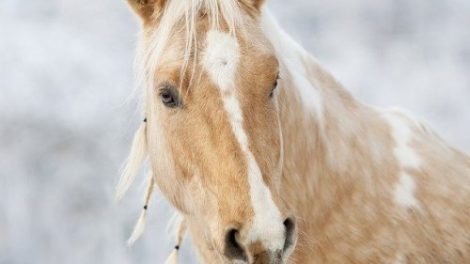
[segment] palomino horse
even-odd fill
[[[302,48],[281,30],[263,5],[263,0],[128,0],[142,21],[142,34],[137,61],[140,85],[144,88],[143,109],[145,119],[136,135],[128,164],[118,187],[119,198],[128,189],[143,162],[148,160],[151,170],[146,201],[142,214],[130,242],[134,241],[142,232],[149,199],[155,184],[182,216],[175,249],[169,263],[175,263],[178,249],[187,227],[203,263],[256,263],[260,264],[309,263],[470,263],[470,158],[449,146],[423,124],[396,110],[380,110],[358,102]]]

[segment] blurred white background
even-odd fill
[[[171,250],[173,237],[169,235],[166,227],[172,211],[162,198],[155,199],[150,208],[148,228],[143,238],[132,248],[127,248],[125,242],[139,213],[144,185],[135,186],[123,202],[116,204],[113,200],[113,191],[120,167],[128,152],[132,134],[140,120],[134,101],[127,100],[133,88],[132,64],[138,24],[123,0],[82,1],[78,0],[0,0],[0,264],[125,263],[162,263]],[[381,106],[400,106],[425,119],[446,139],[454,145],[468,152],[470,148],[470,0],[270,0],[270,7],[285,28],[310,51],[349,89],[362,101]],[[197,263],[186,246],[183,263]]]

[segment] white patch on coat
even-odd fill
[[[414,149],[409,146],[409,142],[411,141],[413,134],[410,128],[405,119],[396,114],[390,113],[386,115],[389,124],[392,128],[392,135],[397,145],[394,150],[394,153],[399,162],[402,167],[409,168],[419,168],[421,164],[421,161]]]
[[[290,77],[292,77],[293,85],[298,91],[303,104],[309,111],[318,117],[320,124],[323,124],[323,112],[324,108],[323,103],[323,99],[320,90],[312,85],[308,78],[308,72],[307,72],[302,59],[310,58],[310,55],[279,26],[270,12],[266,8],[263,10],[261,22],[263,31],[271,42],[275,50],[277,57],[281,64],[281,79],[283,71],[288,71]]]
[[[394,192],[394,198],[397,203],[408,208],[419,208],[419,203],[415,196],[415,191],[416,187],[414,179],[410,174],[404,171],[408,169],[419,169],[421,165],[421,160],[415,150],[409,145],[413,137],[413,133],[406,119],[397,113],[391,112],[386,112],[385,117],[392,129],[392,136],[395,142],[394,154],[402,170],[399,177],[399,181],[395,187]]]
[[[270,191],[264,182],[261,171],[254,156],[250,150],[248,137],[243,126],[243,114],[237,96],[237,91],[235,85],[235,77],[240,55],[238,40],[230,34],[212,30],[207,33],[206,49],[203,60],[203,64],[205,68],[212,80],[220,90],[224,104],[225,109],[228,115],[232,130],[247,160],[248,178],[250,189],[251,202],[253,207],[254,217],[251,229],[245,242],[249,244],[260,240],[266,248],[276,250],[283,248],[285,236],[285,232],[280,213],[273,200]]]
[[[407,173],[406,172],[402,172],[400,176],[398,184],[395,186],[394,193],[394,198],[397,203],[405,207],[410,208],[420,208],[419,203],[415,197],[414,195],[416,186],[414,181],[412,177]]]
[[[406,258],[404,254],[399,253],[399,255],[398,253],[395,259],[392,263],[393,264],[407,264],[407,262]]]

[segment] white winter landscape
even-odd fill
[[[138,28],[138,22],[122,0],[81,1],[77,0],[0,0],[0,264],[89,264],[162,263],[172,249],[173,232],[166,227],[174,212],[161,197],[154,199],[150,207],[148,227],[143,237],[131,248],[126,247],[126,240],[139,213],[144,186],[143,176],[121,203],[115,203],[113,193],[121,165],[127,155],[133,133],[140,120],[135,98],[130,97],[133,89],[133,59]],[[285,29],[309,51],[313,53],[355,96],[366,103],[384,107],[399,106],[426,120],[448,141],[465,151],[470,152],[470,0],[290,0],[269,0],[270,7]],[[197,263],[187,241],[181,263]]]

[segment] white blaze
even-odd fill
[[[409,146],[413,134],[409,126],[405,121],[405,119],[397,114],[397,113],[386,113],[386,118],[392,129],[392,136],[396,144],[394,151],[394,154],[400,165],[403,170],[408,169],[419,169],[421,162],[419,157],[413,148]],[[414,194],[416,186],[414,180],[410,174],[402,170],[399,177],[399,181],[395,187],[394,192],[394,198],[397,203],[405,207],[412,208],[419,208],[419,203]]]
[[[207,33],[206,48],[203,60],[203,65],[212,80],[220,90],[225,109],[228,115],[232,130],[246,158],[251,200],[254,213],[252,228],[248,234],[247,243],[255,242],[259,240],[263,242],[265,247],[269,249],[282,249],[284,242],[284,228],[279,210],[274,203],[269,189],[264,183],[261,171],[252,152],[250,151],[248,137],[243,126],[243,114],[237,96],[237,92],[235,84],[235,76],[240,57],[239,45],[237,39],[229,34],[218,31],[212,30]]]

